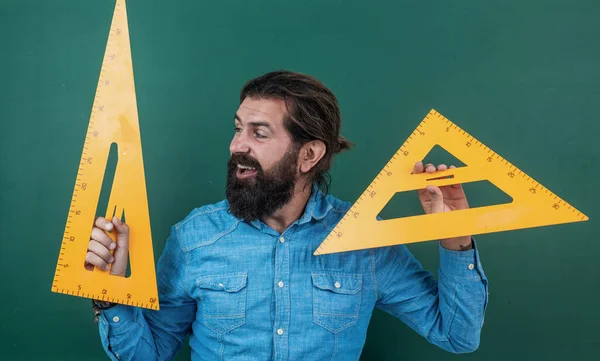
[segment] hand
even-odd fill
[[[420,202],[426,214],[430,214],[468,209],[469,207],[463,187],[459,184],[444,186],[440,187],[429,185],[425,188],[417,191]],[[441,240],[442,247],[453,250],[467,250],[472,248],[471,240],[471,236],[465,236]],[[432,164],[428,164],[424,166],[422,162],[417,162],[412,170],[414,174],[425,172],[433,174],[437,171],[443,171],[456,168],[453,164],[448,168],[445,164],[441,164],[436,167]]]
[[[104,270],[111,269],[111,274],[125,277],[126,273],[128,260],[129,229],[128,225],[120,221],[117,217],[113,217],[112,222],[102,217],[98,217],[95,221],[84,264],[87,270],[93,270],[94,266]],[[106,233],[116,229],[117,235],[115,243]]]

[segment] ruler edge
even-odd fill
[[[484,146],[494,155],[498,157],[501,161],[505,162],[509,169],[513,169],[513,171],[518,171],[529,178],[532,181],[548,192],[550,197],[554,196],[558,201],[570,206],[584,217],[579,221],[566,222],[569,223],[588,221],[589,217],[578,209],[567,202],[535,179],[531,177],[499,154],[487,146],[478,139],[474,137],[468,132],[446,117],[433,108],[432,108],[418,124],[398,149],[388,160],[382,168],[364,190],[354,201],[351,206],[319,245],[313,253],[314,256],[329,254],[332,253],[322,253],[318,250],[333,237],[341,223],[351,216],[355,211],[358,203],[367,193],[374,183],[376,183],[378,177],[385,174],[386,169],[394,162],[396,157],[402,155],[404,149],[410,139],[429,118],[431,115],[435,115],[441,121],[447,122],[450,126],[454,126],[459,131],[463,131],[463,135],[467,135],[474,141]],[[360,248],[363,250],[380,247],[371,247],[367,248]],[[440,146],[442,149],[456,157],[456,156]],[[507,229],[506,231],[513,231],[518,229]],[[498,233],[503,231],[495,231],[494,233]],[[565,224],[566,223],[560,223],[556,225]],[[532,227],[527,227],[522,229],[527,229]],[[397,219],[406,217],[397,217]],[[340,251],[344,253],[349,251]]]
[[[78,191],[77,186],[79,175],[82,171],[84,154],[86,150],[86,145],[91,137],[91,132],[94,128],[94,123],[93,119],[97,113],[96,109],[99,97],[103,88],[100,84],[102,80],[111,41],[114,37],[113,30],[114,24],[120,20],[125,22],[127,31],[127,41],[129,45],[129,52],[131,63],[132,81],[134,88],[133,98],[136,117],[138,125],[138,132],[140,145],[139,154],[141,161],[142,180],[146,190],[144,194],[149,209],[149,204],[141,138],[141,127],[139,123],[139,113],[137,103],[137,96],[135,90],[135,75],[133,67],[133,58],[129,28],[129,22],[127,16],[126,0],[116,0],[113,8],[112,15],[104,48],[101,65],[99,70],[87,128],[85,134],[80,158],[70,202],[68,210],[59,251],[57,256],[57,260],[51,285],[51,292],[86,298],[93,298],[97,296],[89,293],[86,295],[79,295],[79,290],[59,288],[60,276],[61,270],[60,259],[61,253],[68,244],[66,239],[70,215],[74,208],[74,202]],[[155,305],[136,302],[135,306],[150,309],[156,310],[160,309],[156,270],[156,265],[154,259],[155,253],[153,247],[150,213],[148,208],[148,229],[152,248],[151,252],[153,256],[152,261],[152,267],[154,271],[155,286],[151,293],[156,299]],[[111,302],[133,306],[127,302],[123,302],[113,297]],[[124,16],[118,12],[125,11],[124,18],[118,19],[119,16]],[[100,199],[100,193],[96,202],[96,209]],[[110,147],[107,153],[107,159],[110,154]],[[104,174],[106,171],[106,163],[104,166]],[[103,297],[94,299],[103,299]],[[110,207],[110,203],[106,207]],[[109,198],[112,192],[112,187]]]
[[[75,198],[78,191],[77,186],[79,174],[82,173],[83,162],[82,161],[90,135],[90,131],[95,123],[91,120],[95,117],[96,109],[95,111],[99,91],[101,89],[100,84],[108,50],[108,44],[112,36],[112,29],[117,13],[117,6],[121,0],[116,0],[113,8],[111,20],[108,31],[108,36],[104,48],[102,60],[94,93],[88,124],[83,141],[82,150],[78,167],[77,168],[75,184],[73,189],[69,206],[61,243],[61,251],[66,245],[67,226],[69,222],[70,214],[74,207]],[[58,259],[51,287],[52,292],[63,293],[58,291],[58,287],[54,286],[54,282],[58,282],[57,278],[60,271],[59,261]],[[110,149],[109,147],[108,153],[110,153]],[[58,258],[60,258],[60,251]],[[55,287],[57,291],[54,290]],[[98,203],[99,199],[96,202]]]

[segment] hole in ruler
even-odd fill
[[[131,253],[129,250],[128,255],[128,259],[126,272],[125,277],[128,278],[130,277],[131,273]],[[120,217],[121,222],[126,223],[126,217],[125,210],[124,208]]]
[[[110,147],[109,153],[105,169],[100,195],[97,206],[96,213],[97,216],[105,216],[110,220],[116,214],[117,206],[115,205],[112,210],[108,210],[108,205],[110,194],[114,181],[118,159],[118,144],[113,142]],[[90,267],[84,267],[88,270],[91,271]]]
[[[445,176],[430,178],[426,179],[426,181],[442,180],[447,179],[453,179],[454,177],[454,175],[452,174],[450,175]]]
[[[426,165],[429,163],[434,164],[437,168],[437,165],[442,164],[446,164],[449,168],[452,164],[457,167],[465,166],[465,164],[443,148],[439,145],[435,145],[423,160],[423,164]]]
[[[480,181],[462,184],[470,206],[470,208],[477,208],[502,204],[511,203],[513,199],[508,195],[488,181],[484,180]],[[385,220],[414,216],[423,215],[424,211],[419,201],[417,191],[397,192],[381,211],[378,216]]]
[[[96,215],[101,216],[112,217],[116,212],[116,205],[112,210],[108,211],[108,204],[112,187],[113,186],[114,178],[118,161],[118,147],[117,143],[112,143],[110,149],[108,157],[104,175],[99,199],[96,211]]]

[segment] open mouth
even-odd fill
[[[240,164],[237,165],[237,170],[236,174],[237,178],[247,178],[251,177],[256,176],[257,172],[256,168]]]

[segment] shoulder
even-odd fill
[[[173,226],[172,232],[176,235],[180,246],[184,252],[186,252],[198,247],[213,244],[221,237],[235,230],[240,221],[229,212],[229,206],[228,201],[224,200],[216,203],[202,206],[193,210],[182,220]]]
[[[352,207],[353,203],[342,200],[329,194],[323,197],[326,205],[331,208],[323,219],[323,224],[327,230],[331,231]],[[400,244],[398,245],[386,246],[367,249],[378,264],[388,262],[391,258],[405,260],[413,257],[405,244]]]
[[[330,194],[326,194],[328,195],[325,195],[325,201],[329,204],[330,204],[332,208],[331,210],[335,213],[345,213],[352,207],[352,203],[345,201],[342,200]]]
[[[352,203],[342,200],[330,194],[322,195],[323,197],[322,203],[327,209],[322,221],[324,226],[329,230],[333,229],[336,225],[352,207]]]

